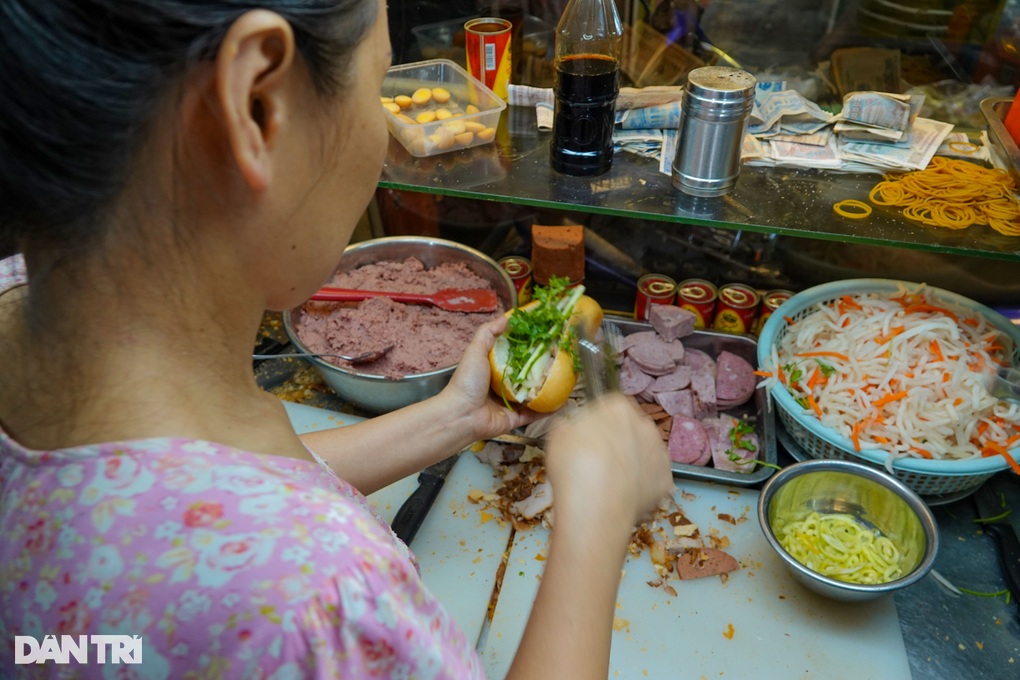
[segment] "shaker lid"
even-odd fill
[[[688,75],[687,88],[691,94],[703,99],[721,101],[740,101],[753,96],[757,80],[748,72],[740,69],[724,66],[706,66],[692,70]]]

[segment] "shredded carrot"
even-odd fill
[[[789,325],[794,325],[795,321],[792,317],[786,316],[782,317],[786,320]]]
[[[886,444],[891,443],[889,439],[883,436],[874,435],[873,438],[876,442],[884,444]]]
[[[858,420],[860,421],[855,422],[852,428],[851,437],[852,441],[854,445],[855,451],[860,452],[861,450],[859,438],[860,431],[863,427],[864,421]]]
[[[1014,435],[1010,437],[1006,440],[1006,445],[1009,446],[1018,441],[1020,441],[1020,434],[1016,435]]]
[[[979,322],[976,318],[970,317],[972,318],[966,318],[961,322],[965,324],[975,328],[979,326]]]
[[[959,406],[963,401],[963,399],[959,397],[958,397],[953,401],[953,406]]]
[[[937,340],[932,340],[929,346],[929,351],[935,356],[936,360],[941,362],[945,360],[941,350],[941,348]]]
[[[797,356],[806,358],[817,357],[828,357],[840,359],[844,361],[849,361],[849,359],[846,355],[835,352],[817,351],[815,352],[807,352],[798,354]]]
[[[932,454],[928,451],[924,449],[917,447],[911,446],[910,449],[916,452],[924,458],[929,459],[933,458]]]
[[[877,344],[885,344],[891,340],[898,335],[904,332],[905,328],[904,326],[891,327],[888,334],[880,336],[876,339]]]
[[[986,365],[985,359],[983,354],[975,352],[971,352],[970,357],[976,361],[972,362],[968,362],[968,368],[973,371],[980,371],[984,369]]]
[[[912,313],[917,313],[934,312],[943,314],[958,322],[958,317],[949,309],[936,305],[915,303],[906,307],[904,311],[909,314]]]
[[[984,447],[982,452],[983,456],[985,451],[990,451],[994,454],[1002,455],[1016,474],[1020,475],[1020,466],[1017,462],[1007,450],[1006,448],[994,442],[987,442]]]
[[[808,389],[811,389],[820,381],[821,375],[820,369],[817,366],[808,381],[807,384]]]
[[[945,383],[949,382],[951,378],[951,376],[949,372],[944,372],[942,382]]]
[[[773,373],[769,371],[754,370],[753,374],[760,377],[772,377]]]
[[[977,436],[982,437],[989,427],[989,423],[986,421],[981,421],[977,428]]]
[[[814,398],[812,394],[808,394],[807,399],[808,403],[815,412],[817,416],[822,417],[822,411],[816,400]]]
[[[780,381],[784,386],[788,386],[788,382],[786,377],[781,367],[777,367],[776,370],[777,375]]]
[[[891,393],[886,395],[873,402],[873,406],[880,408],[885,405],[894,401],[897,401],[907,397],[908,395],[907,391],[899,391],[901,392]]]
[[[858,302],[848,295],[843,295],[841,299],[844,305],[849,308],[858,310],[862,310],[863,308]]]

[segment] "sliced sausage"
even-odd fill
[[[637,366],[650,375],[662,375],[672,372],[676,364],[666,343],[655,335],[642,339],[631,346],[627,351],[628,358],[632,359]]]
[[[679,578],[683,580],[693,579],[727,573],[739,569],[739,565],[735,558],[719,549],[705,547],[685,550],[683,554],[676,557],[676,568]]]
[[[672,461],[679,463],[704,466],[711,458],[711,451],[707,434],[699,421],[674,414],[670,435],[667,445]]]
[[[689,387],[691,379],[691,374],[690,367],[683,365],[678,365],[670,373],[657,377],[649,389],[652,393],[681,390]]]
[[[724,403],[729,407],[742,404],[749,400],[754,392],[756,381],[753,368],[750,363],[741,357],[728,351],[723,351],[717,356],[716,385],[716,394],[717,400],[720,404]]]
[[[623,394],[630,395],[637,395],[651,386],[655,379],[640,369],[629,357],[625,357],[621,365],[618,375],[620,390]]]
[[[655,400],[662,408],[667,413],[674,416],[682,416],[694,419],[694,407],[693,396],[690,390],[676,390],[678,391],[662,392],[655,394]]]

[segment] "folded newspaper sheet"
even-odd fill
[[[925,100],[924,95],[906,95],[878,92],[852,92],[844,97],[842,110],[836,117],[834,131],[840,135],[842,139],[853,139],[861,141],[900,141],[907,135]]]

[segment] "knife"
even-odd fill
[[[1006,519],[1011,511],[1006,505],[1003,497],[996,493],[991,479],[978,489],[973,496],[979,520],[985,533],[993,537],[996,543],[1006,582],[1014,600],[1020,602],[1020,540],[1015,529]]]
[[[456,463],[459,457],[459,453],[424,469],[418,476],[418,488],[406,499],[397,512],[391,524],[392,531],[406,544],[410,545],[443,486],[445,479]]]

